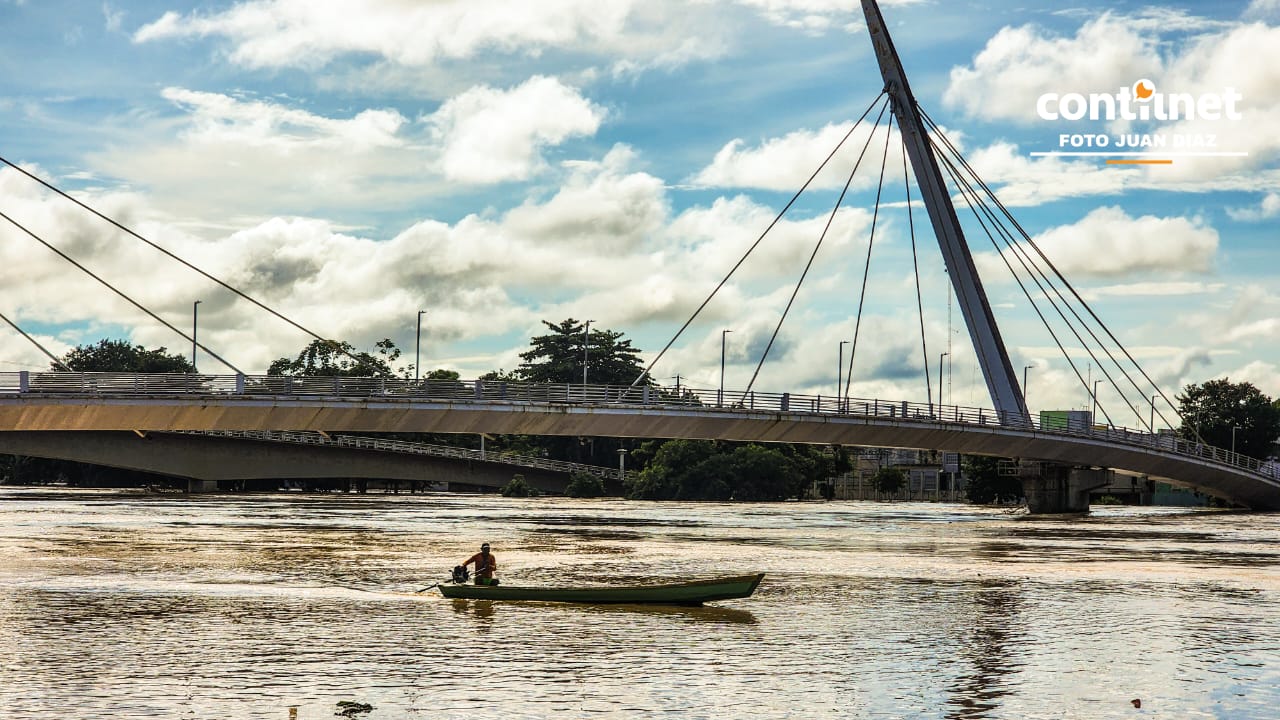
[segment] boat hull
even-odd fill
[[[566,587],[528,587],[501,585],[496,586],[443,584],[438,587],[446,598],[488,600],[503,600],[603,604],[654,604],[699,605],[705,602],[750,597],[764,576],[764,573],[662,585],[570,588]]]

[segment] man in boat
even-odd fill
[[[490,546],[487,542],[482,544],[480,552],[475,554],[463,563],[463,567],[474,564],[475,568],[475,585],[498,585],[499,581],[494,576],[496,569],[496,559],[490,552]]]

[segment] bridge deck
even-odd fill
[[[679,392],[659,388],[382,379],[66,373],[0,373],[0,430],[306,430],[368,432],[476,433],[715,439],[914,448],[1043,460],[1125,470],[1164,479],[1260,509],[1280,509],[1280,481],[1276,467],[1218,448],[1187,442],[1172,435],[1143,433],[1120,428],[1064,427],[1042,424],[1036,416],[997,415],[993,410],[906,402],[768,393],[735,393],[681,388]]]

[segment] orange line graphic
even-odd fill
[[[1170,159],[1107,159],[1105,164],[1172,164],[1174,160]]]

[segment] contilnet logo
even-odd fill
[[[1226,88],[1220,93],[1159,93],[1151,80],[1142,77],[1129,87],[1122,87],[1115,93],[1091,93],[1087,95],[1079,93],[1045,93],[1038,98],[1036,107],[1039,117],[1046,120],[1136,120],[1238,120],[1243,117],[1236,105],[1244,97],[1233,88]]]
[[[1129,86],[1120,88],[1114,93],[1044,93],[1036,101],[1037,114],[1044,120],[1060,122],[1094,121],[1113,122],[1118,120],[1157,122],[1186,121],[1235,121],[1244,118],[1239,108],[1243,97],[1235,88],[1227,87],[1222,92],[1190,93],[1162,93],[1150,78],[1140,78]],[[1173,156],[1246,156],[1245,152],[1220,151],[1218,133],[1107,133],[1074,132],[1058,134],[1058,151],[1032,152],[1032,156],[1082,155],[1101,156],[1128,156],[1132,159],[1107,160],[1107,164],[1171,164]],[[1090,148],[1078,151],[1065,148]],[[1150,159],[1158,153],[1161,159]]]

